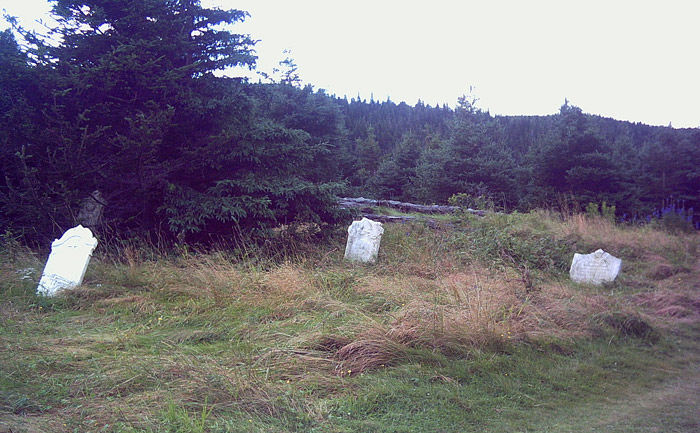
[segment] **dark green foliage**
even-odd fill
[[[101,190],[107,203],[105,214],[107,224],[120,232],[140,234],[166,228],[180,237],[205,231],[207,235],[230,234],[232,230],[263,228],[300,221],[333,221],[337,216],[333,197],[338,184],[325,183],[333,176],[314,173],[311,167],[329,154],[331,145],[325,139],[338,129],[337,109],[324,94],[300,94],[309,104],[303,118],[281,117],[252,86],[235,79],[215,77],[211,72],[226,67],[253,67],[252,39],[217,27],[244,20],[246,12],[203,9],[198,1],[58,1],[54,8],[63,42],[56,47],[46,46],[45,65],[30,65],[25,54],[12,45],[8,31],[3,37],[3,70],[14,73],[17,100],[28,93],[21,78],[47,70],[49,90],[35,104],[13,104],[29,121],[33,110],[45,114],[22,130],[13,131],[3,151],[3,171],[9,174],[1,205],[17,211],[2,224],[22,231],[40,221],[54,222],[54,234],[75,223],[79,201],[96,189]],[[284,86],[267,91],[274,97],[295,87]],[[27,208],[17,207],[18,203],[29,202]],[[25,145],[31,137],[37,145]],[[32,129],[48,131],[43,136]],[[324,104],[329,114],[321,114]]]
[[[79,121],[78,128],[66,128],[67,133],[57,132],[66,143],[63,149],[66,159],[74,157],[79,165],[70,171],[84,178],[74,189],[81,190],[102,189],[108,204],[105,215],[119,229],[146,231],[163,224],[164,214],[159,211],[174,186],[184,189],[198,182],[206,184],[219,179],[211,179],[221,161],[216,158],[224,151],[215,147],[222,144],[218,137],[247,124],[235,115],[248,109],[234,82],[229,86],[211,75],[212,71],[226,66],[252,65],[251,41],[248,37],[215,30],[216,25],[243,20],[245,12],[202,9],[198,1],[167,2],[153,0],[145,2],[128,1],[58,2],[53,10],[60,18],[64,43],[52,52],[65,70],[57,70],[70,81],[56,119],[63,123]],[[209,215],[205,213],[194,218],[204,223]],[[170,227],[178,226],[167,220]]]
[[[440,106],[430,107],[419,100],[413,108],[403,102],[396,104],[389,100],[382,102],[360,100],[359,97],[349,102],[345,99],[335,99],[345,118],[350,140],[363,139],[367,137],[369,128],[372,128],[379,146],[383,153],[389,152],[401,139],[405,132],[419,134],[421,138],[444,135],[447,130],[447,124],[454,115],[453,110],[446,106]]]
[[[323,145],[311,145],[307,143],[309,137],[304,131],[287,129],[270,121],[260,121],[238,140],[216,148],[227,150],[208,162],[208,169],[218,171],[218,177],[208,172],[209,184],[204,178],[197,182],[192,182],[196,173],[181,180],[181,185],[169,184],[164,209],[168,217],[171,230],[184,233],[198,233],[206,226],[209,234],[232,232],[223,228],[232,224],[249,228],[262,228],[297,222],[320,222],[334,219],[334,193],[338,186],[333,184],[317,184],[304,180],[301,168],[309,166],[316,154],[323,151]]]
[[[646,222],[670,200],[686,211],[682,224],[688,229],[699,223],[692,209],[700,209],[700,131],[655,127],[592,116],[566,102],[555,116],[494,117],[475,106],[476,98],[462,97],[454,110],[444,106],[341,99],[307,85],[302,88],[293,59],[283,60],[280,82],[265,84],[215,76],[213,72],[229,67],[254,68],[253,38],[231,32],[231,26],[248,16],[244,11],[206,9],[196,0],[56,0],[53,11],[59,23],[53,31],[63,42],[48,45],[10,20],[26,42],[20,47],[9,30],[0,34],[0,167],[0,232],[10,231],[29,240],[50,239],[76,223],[80,201],[98,188],[106,199],[105,224],[123,236],[160,232],[195,241],[304,221],[333,222],[341,216],[335,208],[334,194],[439,204],[459,193],[487,202],[491,209],[510,211],[554,206],[564,195],[584,209],[587,203],[606,203],[618,220]]]
[[[471,218],[465,232],[456,239],[456,247],[468,253],[490,267],[513,267],[529,275],[529,271],[538,272],[544,272],[556,275],[567,269],[569,263],[574,250],[573,246],[563,241],[544,236],[537,230],[535,222],[531,219],[536,217],[535,215],[525,218],[521,215],[491,214],[483,218]],[[523,225],[523,221],[531,223]]]
[[[589,120],[579,108],[567,104],[561,108],[559,121],[557,127],[558,134],[534,149],[534,179],[536,185],[550,187],[559,193],[571,193],[584,202],[597,202],[611,198],[616,189],[620,171],[613,158],[609,144],[603,141]]]
[[[323,90],[314,91],[312,86],[308,85],[301,88],[282,83],[283,84],[257,84],[253,86],[255,90],[254,97],[259,115],[271,119],[287,128],[302,130],[308,134],[308,142],[325,150],[316,154],[313,163],[313,169],[305,171],[304,175],[315,182],[338,181],[345,177],[343,173],[351,173],[351,169],[346,167],[352,164],[345,153],[347,149],[347,142],[343,116],[339,107]]]
[[[373,177],[369,180],[371,189],[373,190],[374,196],[386,199],[409,201],[413,198],[411,191],[411,183],[416,175],[416,169],[422,146],[417,135],[411,132],[407,132],[396,146],[393,152],[384,159],[379,165]]]
[[[65,223],[70,215],[65,206],[71,199],[68,183],[57,170],[45,170],[45,160],[61,157],[57,149],[46,147],[46,141],[53,139],[51,131],[47,129],[46,119],[52,108],[49,104],[52,94],[51,87],[57,82],[49,67],[37,61],[37,50],[22,51],[10,30],[0,33],[0,174],[0,231],[4,232],[9,229],[29,239],[54,231],[58,225]],[[30,34],[24,40],[34,40]],[[52,186],[47,188],[47,182]]]
[[[459,193],[466,193],[479,196],[487,196],[503,207],[511,209],[519,204],[520,189],[518,179],[523,175],[523,171],[517,164],[513,153],[505,144],[502,129],[489,114],[478,110],[466,97],[462,97],[453,119],[449,123],[449,136],[436,147],[427,148],[423,151],[415,171],[415,176],[412,180],[413,192],[421,202],[446,202],[449,197]]]

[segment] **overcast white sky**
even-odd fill
[[[556,0],[480,0],[476,1],[434,0],[429,1],[393,0],[203,0],[203,5],[247,10],[251,17],[231,29],[238,33],[249,33],[258,41],[259,69],[269,72],[284,57],[283,50],[289,49],[303,81],[340,96],[369,98],[414,104],[419,98],[427,103],[455,105],[457,98],[474,86],[479,106],[494,114],[549,114],[557,112],[565,98],[588,113],[649,124],[700,128],[700,2],[693,0],[596,0],[578,1]],[[20,16],[23,23],[29,24],[50,7],[45,0],[23,0],[4,7],[10,14]]]

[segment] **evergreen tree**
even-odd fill
[[[533,160],[535,181],[535,188],[550,189],[556,193],[572,194],[583,206],[590,202],[599,203],[603,201],[614,203],[620,200],[615,193],[621,180],[621,171],[614,158],[610,144],[603,140],[591,119],[583,113],[580,108],[572,106],[567,102],[561,107],[556,132],[549,136],[549,140],[541,144],[534,152]]]
[[[316,183],[307,175],[312,159],[327,154],[327,146],[311,141],[308,133],[273,122],[259,108],[253,87],[237,79],[215,77],[213,71],[226,67],[253,67],[255,58],[250,37],[219,29],[244,19],[246,12],[202,8],[198,0],[57,0],[54,9],[62,42],[56,47],[44,47],[55,78],[50,101],[46,101],[47,127],[51,137],[24,160],[35,160],[43,190],[60,192],[72,213],[81,199],[95,189],[101,189],[108,205],[105,211],[106,221],[120,230],[148,231],[165,226],[183,236],[200,232],[199,238],[238,227],[258,228],[299,219],[328,220],[334,217],[333,185]]]
[[[410,189],[411,179],[416,176],[416,166],[420,156],[421,148],[420,140],[417,135],[411,132],[407,132],[393,150],[393,152],[380,163],[375,174],[370,180],[369,188],[377,198],[409,201],[413,199]]]
[[[520,191],[517,180],[520,172],[510,150],[505,146],[502,128],[491,116],[475,107],[475,99],[466,97],[459,98],[459,105],[452,120],[448,123],[449,129],[449,139],[442,141],[438,149],[426,149],[420,159],[413,182],[414,193],[423,201],[434,202],[445,202],[454,194],[463,193],[482,198],[506,207],[518,206]]]
[[[31,60],[27,53],[22,51],[10,29],[0,32],[0,105],[0,170],[3,174],[0,180],[0,232],[6,233],[10,230],[14,230],[29,237],[36,237],[43,233],[48,233],[47,238],[52,233],[54,225],[62,222],[57,211],[63,210],[60,184],[52,190],[46,189],[45,180],[55,178],[52,173],[46,173],[42,170],[47,151],[41,144],[51,138],[45,133],[43,109],[50,95],[47,88],[51,78],[42,66]]]
[[[355,162],[354,172],[350,181],[352,185],[361,190],[367,191],[366,186],[368,186],[371,178],[374,176],[379,166],[381,158],[381,150],[375,135],[374,128],[370,127],[367,132],[367,137],[362,139],[356,139],[354,148]]]

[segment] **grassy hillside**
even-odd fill
[[[370,266],[343,262],[344,230],[323,242],[303,233],[269,245],[232,252],[199,253],[184,249],[168,254],[141,246],[99,246],[82,286],[51,300],[33,294],[45,258],[8,241],[0,255],[0,432],[274,432],[657,431],[695,431],[699,430],[700,358],[700,236],[649,227],[619,227],[603,219],[539,213],[464,217],[434,229],[421,224],[386,225],[378,264]],[[600,247],[623,260],[623,272],[614,283],[600,287],[570,283],[567,270],[574,252],[590,253]]]

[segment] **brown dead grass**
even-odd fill
[[[223,254],[202,254],[157,260],[136,250],[127,250],[119,262],[97,257],[84,286],[66,292],[65,297],[75,309],[108,313],[90,318],[90,330],[69,318],[65,326],[82,330],[77,338],[53,338],[25,347],[13,346],[24,357],[71,357],[39,373],[49,377],[84,371],[90,374],[74,375],[67,385],[70,398],[81,405],[65,405],[45,413],[1,414],[0,430],[74,432],[69,420],[88,420],[98,427],[122,422],[146,430],[157,425],[168,404],[195,411],[205,402],[216,411],[238,410],[265,417],[292,417],[294,411],[322,420],[326,411],[307,402],[298,389],[321,389],[330,396],[345,393],[354,385],[344,377],[408,362],[440,362],[441,357],[468,358],[474,350],[502,351],[523,340],[591,338],[599,325],[594,318],[613,310],[621,312],[623,326],[628,318],[648,321],[655,327],[700,321],[700,291],[697,267],[670,254],[693,242],[647,229],[624,230],[604,222],[574,216],[565,222],[547,222],[553,235],[580,239],[614,253],[619,250],[639,263],[623,272],[634,272],[644,293],[610,297],[605,291],[548,280],[529,288],[511,271],[495,272],[475,263],[464,265],[442,243],[444,233],[408,246],[409,239],[399,239],[375,267],[363,267],[325,260],[320,266],[304,262],[265,263],[262,267],[238,262]],[[128,329],[102,334],[101,321],[119,321],[118,310],[135,319],[161,314],[164,299],[175,324],[170,328],[165,325],[154,339],[145,320]],[[217,326],[218,312],[234,303],[261,308],[256,320],[233,331]],[[229,339],[252,340],[259,348],[245,352],[211,356],[180,348]],[[18,327],[36,321],[39,313],[1,302],[0,319]],[[116,355],[99,359],[99,370],[93,358],[107,351]],[[382,308],[373,309],[371,302],[375,297]],[[322,311],[330,324],[318,322]],[[15,275],[13,267],[4,275]]]
[[[700,293],[681,293],[666,289],[662,289],[635,295],[632,299],[634,304],[646,309],[653,315],[663,319],[691,323],[700,321]]]
[[[400,275],[405,277],[412,276],[427,279],[435,279],[460,268],[459,260],[450,246],[449,241],[451,234],[450,230],[445,228],[429,228],[421,224],[407,224],[393,227],[386,225],[392,232],[386,231],[382,241],[382,248],[376,272],[383,275]]]
[[[307,295],[312,287],[312,283],[310,277],[301,267],[286,262],[281,265],[265,273],[263,277],[263,285],[271,292],[284,298],[298,298],[302,296]]]
[[[337,351],[336,356],[341,362],[338,373],[342,375],[359,373],[368,370],[394,365],[408,357],[412,349],[429,349],[450,356],[465,356],[468,350],[501,347],[514,337],[511,331],[510,315],[520,310],[522,302],[516,295],[518,288],[501,274],[494,274],[483,268],[472,266],[468,271],[448,274],[438,279],[411,276],[404,279],[397,277],[388,281],[378,278],[371,278],[366,286],[368,291],[374,292],[380,287],[391,287],[395,296],[406,300],[399,310],[393,314],[388,322],[373,321],[365,324],[352,340]]]
[[[626,228],[599,217],[590,217],[583,214],[576,214],[568,217],[562,222],[553,224],[554,232],[564,237],[578,237],[584,240],[587,244],[596,245],[607,251],[625,251],[637,257],[641,257],[650,253],[682,247],[683,239],[668,234],[648,226]],[[550,215],[548,221],[555,221]]]
[[[474,261],[460,261],[444,243],[446,234],[419,230],[420,241],[395,233],[376,266],[362,266],[327,260],[327,254],[317,263],[287,261],[259,266],[237,262],[224,254],[203,254],[155,261],[137,251],[127,250],[119,263],[99,262],[86,285],[67,292],[66,297],[78,308],[95,308],[98,312],[124,309],[137,316],[157,314],[163,297],[173,303],[169,307],[180,323],[212,316],[224,306],[237,303],[264,308],[262,314],[235,332],[236,338],[264,343],[265,350],[252,352],[243,360],[232,355],[228,361],[197,355],[173,354],[164,349],[162,355],[103,363],[103,376],[86,376],[70,385],[73,395],[85,394],[88,402],[82,410],[62,417],[102,414],[104,424],[119,420],[119,406],[124,402],[148,407],[151,414],[163,409],[166,395],[177,395],[177,406],[205,401],[217,408],[235,408],[259,415],[278,417],[291,409],[309,413],[302,400],[280,403],[276,398],[291,386],[309,384],[331,391],[343,388],[346,376],[411,361],[419,353],[461,358],[480,350],[504,350],[509,344],[540,339],[569,339],[593,337],[611,310],[617,313],[613,325],[634,319],[661,326],[700,321],[700,264],[688,261],[698,237],[676,237],[648,228],[623,229],[604,220],[575,215],[562,222],[543,214],[541,220],[553,237],[578,240],[625,256],[626,284],[633,280],[638,286],[623,289],[644,293],[612,294],[619,286],[602,289],[569,284],[552,277],[529,287],[514,270],[492,271]],[[231,337],[224,331],[208,325],[206,329],[176,329],[159,342],[168,347],[194,342],[206,342]],[[107,341],[83,341],[87,345],[119,349],[129,345],[141,328],[136,327]],[[80,356],[90,353],[78,350],[81,341],[52,341],[48,344]],[[0,318],[22,321],[21,313],[9,303],[0,303]],[[102,390],[96,398],[87,398],[91,388]],[[330,324],[319,323],[319,311]],[[387,227],[387,231],[406,231],[400,227]],[[375,297],[382,308],[372,308]]]
[[[474,262],[457,270],[449,252],[444,259],[418,256],[417,260],[399,265],[393,270],[400,272],[387,276],[383,273],[373,274],[362,279],[357,289],[359,293],[377,294],[401,302],[401,308],[391,313],[389,320],[366,321],[336,353],[340,374],[352,374],[401,362],[416,348],[429,349],[450,356],[462,356],[470,350],[497,349],[519,340],[562,339],[592,338],[607,326],[622,333],[633,332],[629,324],[643,326],[646,331],[657,317],[670,317],[676,320],[695,320],[700,297],[663,295],[633,298],[615,293],[616,289],[587,288],[551,280],[540,281],[536,286],[529,285],[512,270],[494,272]],[[616,226],[603,219],[575,215],[562,222],[543,214],[541,219],[553,235],[565,239],[575,239],[626,256],[626,282],[634,282],[643,288],[656,286],[656,282],[683,275],[684,283],[696,274],[687,264],[687,257],[693,257],[695,238],[674,237],[651,228],[627,228]]]
[[[645,290],[641,293],[624,296],[616,300],[616,307],[624,310],[637,311],[656,325],[665,327],[684,322],[694,322],[700,320],[700,262],[697,255],[700,250],[700,237],[697,233],[673,235],[650,226],[636,227],[627,227],[616,225],[602,218],[593,218],[581,214],[569,216],[562,222],[556,222],[550,215],[547,219],[553,232],[559,236],[579,239],[588,245],[594,245],[623,258],[623,274],[620,279],[631,288]],[[602,305],[589,305],[584,308],[574,308],[570,317],[583,317],[590,311],[599,311],[611,308],[611,301],[601,296],[594,296],[588,300]],[[550,310],[557,305],[558,301],[550,299],[539,303]],[[566,318],[567,314],[556,313],[552,317]],[[559,319],[556,325],[569,327]],[[586,304],[579,300],[575,302],[580,306]],[[527,324],[531,328],[535,324]]]
[[[380,331],[376,329],[366,331],[356,340],[343,346],[337,351],[336,356],[341,362],[337,367],[337,374],[342,376],[347,375],[358,374],[371,369],[382,368],[394,365],[402,361],[405,357],[405,346],[391,338],[388,334]]]
[[[651,253],[645,256],[645,261],[647,264],[647,270],[644,275],[649,279],[656,281],[660,281],[671,277],[677,274],[686,273],[692,271],[686,266],[676,265],[672,264],[668,258],[658,254]]]
[[[182,286],[179,290],[183,293],[188,293],[195,297],[215,297],[237,295],[245,285],[254,283],[258,276],[257,273],[244,271],[231,262],[229,258],[222,254],[213,254],[193,257],[186,260],[176,270],[178,277],[172,278],[168,285],[170,289]],[[183,268],[188,271],[183,276]]]
[[[560,283],[549,283],[544,285],[538,290],[531,292],[517,314],[512,316],[514,328],[518,334],[523,334],[529,338],[546,337],[555,337],[567,339],[579,337],[589,337],[593,331],[592,317],[609,310],[611,306],[611,300],[603,294],[587,294],[579,290],[574,290]]]

